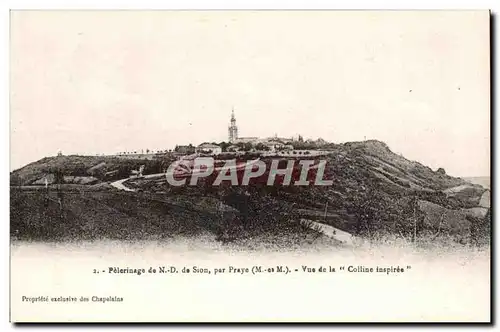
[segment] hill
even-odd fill
[[[126,178],[130,175],[132,170],[137,170],[141,165],[145,165],[144,174],[157,173],[162,172],[175,158],[170,154],[159,155],[152,159],[136,158],[132,157],[122,158],[114,156],[87,156],[73,155],[65,156],[47,157],[29,164],[10,173],[10,177],[11,185],[19,186],[34,185],[44,185],[46,179],[49,184],[54,183],[57,175],[62,177],[64,183],[77,184],[93,184]]]
[[[319,222],[360,237],[374,239],[395,236],[412,241],[418,239],[422,241],[443,239],[461,243],[489,243],[490,214],[489,189],[481,185],[447,175],[444,169],[433,170],[426,166],[393,153],[385,143],[375,140],[328,145],[329,154],[320,158],[327,161],[324,177],[333,181],[333,186],[289,186],[257,184],[249,186],[212,186],[208,181],[195,187],[170,187],[164,177],[129,180],[125,184],[153,195],[160,195],[162,204],[179,204],[178,209],[185,209],[207,197],[233,208],[238,213],[234,221],[225,221],[217,226],[218,238],[224,240],[231,239],[254,238],[270,234],[298,234],[305,231],[301,224],[289,222],[306,219]],[[164,155],[159,158],[148,160],[123,159],[114,157],[66,156],[46,158],[28,165],[11,173],[11,184],[16,185],[36,185],[62,177],[66,183],[92,184],[97,187],[94,194],[87,190],[88,195],[102,195],[103,191],[116,192],[104,184],[110,181],[129,177],[130,171],[145,165],[144,175],[162,172],[174,159],[174,155]],[[90,211],[78,208],[82,221]],[[260,158],[269,165],[272,158]],[[282,159],[293,159],[308,158],[293,156]],[[202,216],[196,225],[204,225]],[[129,193],[140,197],[143,193]],[[17,220],[18,224],[23,226],[23,220]],[[168,209],[160,213],[170,214]],[[113,202],[112,209],[118,209]]]
[[[320,158],[328,161],[324,177],[333,180],[333,186],[278,186],[254,185],[246,188],[238,187],[214,187],[205,183],[197,187],[170,188],[163,177],[154,181],[149,179],[129,181],[128,185],[152,192],[166,192],[172,195],[179,191],[222,197],[224,202],[240,210],[244,210],[253,227],[260,227],[267,213],[272,215],[272,211],[279,209],[284,213],[290,214],[290,218],[305,218],[320,221],[356,235],[364,237],[377,237],[395,234],[408,239],[415,237],[415,233],[424,237],[436,238],[442,236],[461,242],[469,242],[472,223],[480,223],[488,216],[489,207],[483,203],[489,196],[489,190],[480,185],[447,175],[444,170],[433,170],[415,161],[411,161],[391,151],[385,143],[378,141],[369,141],[330,145],[330,154]],[[490,236],[485,229],[483,239]],[[268,165],[271,159],[262,158]]]

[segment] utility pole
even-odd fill
[[[417,227],[417,219],[416,215],[417,201],[418,200],[414,199],[413,204],[413,211],[414,227],[414,231],[413,242],[416,243]]]
[[[45,202],[44,202],[46,209],[49,206],[50,202],[50,195],[49,190],[47,177],[45,177],[45,194]]]
[[[63,181],[63,174],[61,170],[57,168],[56,173],[55,178],[54,178],[57,185],[56,184],[57,192],[57,201],[59,205],[60,214],[60,218],[63,219],[64,215],[63,214],[63,200],[64,198],[61,186],[61,184]]]
[[[327,215],[328,202],[326,202],[325,206],[324,217],[324,221],[326,221]]]

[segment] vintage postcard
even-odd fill
[[[10,320],[17,322],[491,322],[490,81],[490,11],[116,11],[12,10],[10,22]]]

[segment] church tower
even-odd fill
[[[229,143],[234,143],[238,138],[238,130],[234,113],[234,109],[232,109],[232,112],[230,121],[230,125],[228,128]]]

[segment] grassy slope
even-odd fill
[[[348,143],[334,146],[330,155],[323,158],[327,160],[326,178],[333,179],[334,185],[325,187],[317,186],[302,187],[294,186],[275,188],[248,188],[250,198],[249,207],[254,206],[256,210],[265,205],[266,197],[273,197],[281,204],[294,204],[294,211],[302,217],[319,220],[350,232],[357,232],[359,220],[365,216],[367,220],[372,221],[372,231],[411,232],[409,225],[413,224],[413,211],[410,207],[412,197],[419,201],[418,208],[426,215],[423,224],[431,233],[438,228],[448,230],[455,233],[466,232],[471,224],[466,218],[467,214],[476,214],[470,209],[477,207],[485,188],[435,171],[417,162],[410,161],[392,152],[384,143],[376,141]],[[164,179],[152,180],[135,181],[134,185],[152,191],[169,191]],[[444,224],[451,227],[440,227],[438,221],[432,219],[435,215],[435,205],[446,210]],[[206,191],[205,194],[219,196],[223,190],[223,197],[234,189]],[[327,203],[328,211],[326,220],[322,215]],[[187,188],[186,191],[204,191],[199,188]],[[276,205],[270,204],[268,211],[277,209]],[[234,205],[226,199],[226,203]],[[461,189],[454,192],[454,188]]]
[[[144,174],[161,172],[173,159],[173,157],[166,155],[156,160],[128,159],[124,159],[108,156],[82,156],[73,155],[67,156],[47,157],[35,162],[29,164],[21,168],[11,172],[11,183],[15,185],[22,184],[22,185],[43,184],[43,178],[47,176],[49,183],[53,180],[53,174],[57,171],[62,172],[67,178],[72,179],[68,176],[93,176],[99,179],[99,181],[106,181],[128,177],[132,170],[137,170],[141,165],[145,165]],[[111,175],[105,175],[106,172],[112,172],[117,171]]]
[[[232,242],[234,248],[252,248],[285,249],[307,247],[320,243],[324,246],[338,246],[337,242],[323,236],[312,230],[303,227],[298,223],[283,219],[271,221],[264,229],[241,226],[241,222],[234,222],[234,214],[228,213],[221,217],[210,208],[203,208],[203,204],[209,204],[206,198],[179,194],[164,202],[159,195],[155,197],[115,191],[116,190],[98,191],[90,190],[82,192],[74,191],[64,191],[62,209],[57,202],[57,194],[53,192],[47,197],[44,190],[26,190],[11,188],[10,229],[11,236],[14,240],[33,241],[77,241],[110,239],[130,241],[139,240],[171,241],[181,238],[194,238],[209,241]]]
[[[200,219],[197,215],[183,209],[177,209],[169,207],[154,201],[146,200],[136,196],[112,191],[104,192],[87,192],[82,195],[77,192],[64,192],[63,197],[63,206],[62,211],[59,207],[55,193],[50,194],[51,200],[47,200],[43,191],[33,191],[29,192],[13,189],[11,193],[11,235],[23,240],[88,240],[104,238],[126,240],[152,238],[179,235],[192,236],[200,234],[204,229],[199,223]]]
[[[325,177],[333,179],[335,185],[327,187],[310,186],[306,187],[291,186],[278,188],[250,188],[250,197],[243,211],[238,200],[238,188],[226,189],[224,193],[195,187],[168,194],[196,201],[201,195],[213,195],[248,215],[245,226],[216,226],[206,221],[207,217],[192,214],[183,210],[166,210],[165,206],[156,202],[138,203],[137,199],[110,192],[95,193],[87,197],[70,196],[65,211],[66,217],[58,216],[51,204],[45,209],[43,199],[35,194],[11,192],[14,233],[43,238],[44,234],[53,233],[60,237],[70,238],[77,233],[86,238],[94,238],[102,234],[106,237],[128,238],[156,236],[160,234],[194,234],[201,229],[217,234],[222,227],[232,234],[244,234],[239,237],[272,236],[290,232],[290,237],[305,231],[297,225],[291,225],[286,219],[302,216],[297,211],[312,219],[317,219],[353,233],[359,232],[360,219],[370,220],[370,232],[382,230],[397,233],[410,232],[409,226],[414,222],[410,206],[412,198],[416,198],[427,219],[423,224],[433,233],[437,227],[464,233],[471,225],[463,210],[476,207],[485,188],[435,171],[425,166],[393,153],[384,143],[377,141],[364,141],[331,146],[331,154],[323,159],[328,161]],[[161,161],[125,160],[108,157],[78,156],[48,157],[15,171],[11,175],[29,184],[57,168],[62,169],[64,174],[83,172],[97,176],[93,171],[97,169],[104,171],[119,170],[118,178],[127,176],[130,170],[146,163],[146,173],[156,173],[171,161],[166,159]],[[163,179],[136,183],[152,191],[169,191]],[[432,219],[437,207],[456,212],[446,212],[444,224],[451,227],[441,227],[443,223]],[[318,212],[323,210],[328,203],[328,216],[325,221]],[[60,220],[69,220],[72,226],[50,226],[60,224]],[[461,186],[467,188],[457,193],[452,189]],[[46,218],[49,227],[41,226]],[[191,224],[185,220],[196,221]],[[63,227],[71,227],[71,231]]]

